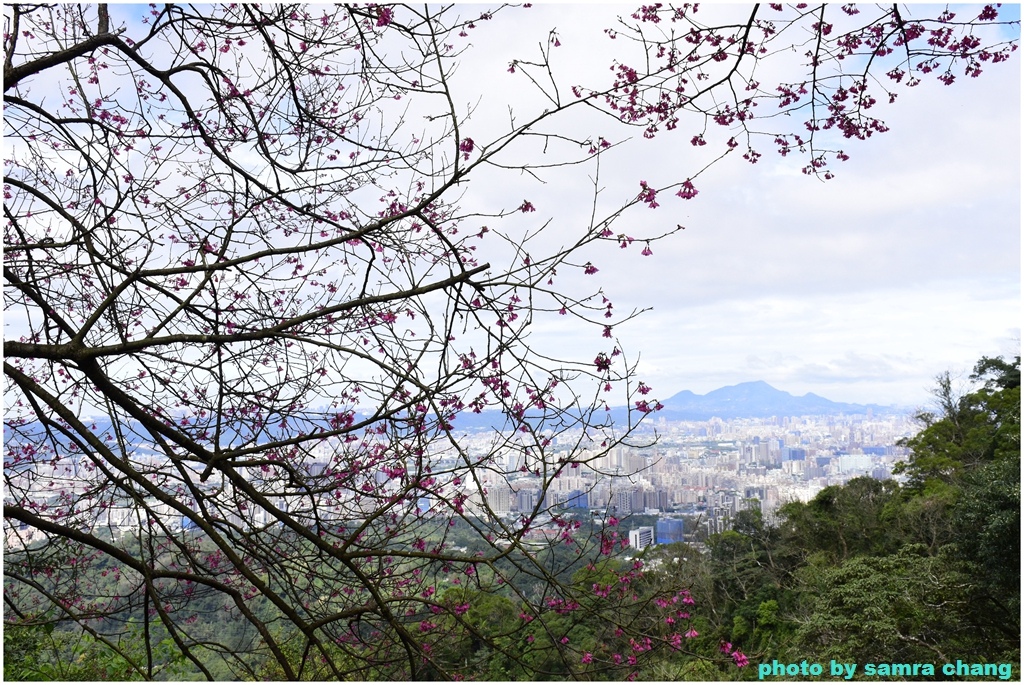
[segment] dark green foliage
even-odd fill
[[[96,637],[75,627],[60,629],[52,623],[37,625],[4,624],[4,681],[130,681],[147,680],[148,660],[153,662],[152,677],[161,680],[180,679],[184,672],[183,660],[170,639],[160,640],[150,654],[146,653],[139,626],[131,624],[126,632],[131,637],[116,643]]]
[[[808,551],[818,549],[841,566],[805,576],[820,595],[797,634],[797,641],[823,658],[869,661],[919,661],[946,659],[1019,660],[1020,562],[1020,357],[1013,362],[983,357],[971,378],[985,385],[974,391],[957,397],[949,374],[939,376],[936,395],[941,413],[924,415],[925,429],[904,443],[911,449],[911,458],[897,469],[909,477],[905,488],[858,479],[841,488],[826,488],[810,504],[784,507],[786,531]]]
[[[966,615],[970,599],[964,591],[969,585],[968,578],[945,559],[927,556],[922,546],[912,545],[891,556],[859,556],[822,575],[821,593],[808,620],[798,630],[796,638],[803,646],[808,657],[821,661],[832,659],[851,663],[884,662],[917,663],[984,658],[983,645],[972,639]]]
[[[29,625],[5,624],[3,633],[4,649],[4,657],[3,661],[5,681],[37,680],[47,679],[43,673],[43,665],[47,663],[46,642],[53,631],[53,624]]]
[[[821,551],[834,561],[842,561],[857,555],[884,553],[893,550],[895,543],[890,534],[888,519],[892,516],[892,505],[899,492],[899,486],[893,481],[881,481],[868,477],[851,479],[845,486],[831,486],[824,489],[807,504],[796,502],[783,506],[778,513],[787,520],[784,529],[788,543],[810,554]]]
[[[981,384],[975,391],[957,397],[949,375],[940,376],[936,395],[940,411],[924,416],[926,427],[907,443],[911,457],[897,470],[907,476],[907,484],[863,478],[826,488],[808,503],[795,502],[780,508],[777,526],[768,525],[755,510],[738,514],[733,530],[709,538],[705,558],[672,570],[689,574],[708,623],[708,641],[729,640],[742,646],[753,662],[816,660],[940,663],[958,659],[1019,664],[1020,558],[1020,393],[1019,358],[1010,363],[999,359],[982,359],[971,379]]]
[[[972,565],[991,597],[1006,608],[1009,615],[1019,615],[1020,561],[1020,459],[1002,459],[983,467],[966,477],[959,501],[953,512],[957,554]]]
[[[1001,359],[983,358],[976,366],[970,379],[984,382],[984,388],[958,396],[949,372],[938,376],[935,394],[941,414],[923,413],[917,417],[926,425],[921,432],[903,443],[912,450],[912,460],[898,465],[895,473],[905,473],[909,476],[908,486],[912,491],[923,492],[935,481],[954,484],[969,471],[996,460],[1019,457],[1020,451],[1020,356],[1011,364]]]
[[[975,629],[995,643],[1013,644],[1019,641],[1020,579],[1020,356],[1011,363],[999,358],[981,358],[970,378],[983,386],[958,398],[952,395],[948,375],[939,378],[938,396],[944,414],[932,419],[920,434],[906,443],[913,449],[911,460],[902,467],[909,476],[909,507],[941,501],[948,529],[945,538],[952,543],[951,554],[972,577],[971,619]]]

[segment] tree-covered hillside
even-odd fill
[[[770,662],[949,663],[1011,664],[1019,677],[1020,614],[1020,362],[985,358],[975,368],[976,390],[958,397],[948,374],[938,378],[937,412],[919,415],[924,429],[906,442],[912,456],[897,468],[905,483],[862,478],[824,489],[809,502],[786,504],[769,523],[756,509],[740,512],[733,529],[710,537],[705,545],[674,544],[656,547],[632,559],[611,526],[598,526],[579,512],[576,538],[589,544],[548,546],[537,550],[549,577],[517,575],[516,551],[503,563],[478,570],[482,575],[505,574],[508,582],[497,592],[491,578],[474,579],[471,572],[437,563],[436,606],[449,611],[406,613],[405,628],[432,644],[433,678],[450,669],[469,679],[506,680],[615,679],[757,679],[757,664]],[[149,656],[122,640],[117,649],[69,624],[7,617],[4,641],[5,680],[137,679],[139,660],[158,659],[154,673],[162,680],[199,677],[166,634]],[[231,644],[244,654],[266,654],[262,662],[247,665],[255,678],[284,679],[277,660],[259,648],[260,635],[246,622],[209,602],[195,613],[210,641],[216,678],[231,677]],[[362,662],[358,675],[370,680],[393,678],[398,660],[361,632],[345,648]],[[300,652],[301,634],[290,635],[273,606],[257,599],[249,608],[271,630],[293,663],[310,662]],[[471,555],[482,543],[471,526],[461,522],[445,533],[445,540]],[[105,618],[130,623],[136,633],[164,630],[141,615]],[[93,581],[116,593],[120,575],[111,563]],[[570,587],[591,606],[578,606],[551,594],[554,587]],[[307,665],[302,678],[323,679],[330,673]],[[44,596],[47,582],[37,579],[34,590]],[[546,596],[546,611],[528,611]]]

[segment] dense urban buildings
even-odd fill
[[[466,489],[466,512],[483,516],[516,517],[543,510],[588,510],[596,516],[626,518],[632,515],[656,516],[656,525],[642,535],[642,545],[682,541],[695,532],[710,534],[726,530],[738,511],[757,506],[769,520],[780,506],[791,501],[807,501],[825,487],[865,475],[882,479],[890,477],[894,464],[906,455],[899,441],[913,435],[920,426],[904,413],[875,416],[868,414],[676,421],[654,418],[637,433],[639,443],[654,443],[647,447],[616,446],[606,450],[595,444],[575,455],[576,467],[563,469],[544,489],[544,480],[514,459],[498,454],[498,467],[479,472],[481,488]],[[68,459],[33,466],[33,471],[11,476],[13,485],[20,483],[42,504],[88,485],[87,465]],[[126,501],[123,506],[109,505],[88,521],[89,527],[107,529],[113,537],[139,527],[139,508]],[[481,455],[493,450],[494,432],[467,432],[460,441],[467,455]],[[452,489],[464,488],[458,459],[436,454],[434,472],[451,481]],[[225,511],[218,514],[235,526],[260,527],[272,520],[262,511]],[[551,457],[569,458],[571,448],[580,444],[580,434],[565,433],[551,438]],[[32,542],[32,531],[8,531],[7,545],[20,546]],[[167,510],[167,530],[189,529],[192,522]],[[335,500],[319,502],[322,512],[347,504],[344,493]],[[556,532],[542,525],[547,518],[541,515],[532,535],[543,537]],[[385,474],[366,474],[376,488],[388,488]],[[330,443],[321,447],[322,469],[330,459]],[[155,453],[147,455],[146,446],[138,446],[140,459],[160,460]],[[419,506],[427,512],[433,503],[424,497]],[[275,505],[288,508],[284,498]],[[155,503],[148,510],[160,512]]]
[[[663,543],[682,540],[682,524],[671,522],[683,516],[698,517],[707,533],[722,532],[739,510],[757,506],[769,519],[780,506],[791,501],[807,501],[826,486],[842,484],[858,476],[890,478],[894,464],[907,454],[898,442],[916,433],[919,427],[908,415],[895,414],[877,417],[866,415],[782,417],[697,421],[653,421],[645,437],[659,437],[655,445],[645,448],[615,447],[605,453],[596,448],[593,460],[554,479],[546,495],[548,503],[611,512],[620,517],[632,514],[659,515],[655,542]],[[540,479],[525,473],[521,478],[489,484],[487,504],[496,514],[530,511],[540,496]]]

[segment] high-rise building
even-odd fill
[[[535,489],[524,489],[519,490],[516,494],[516,510],[522,512],[527,512],[531,511],[537,506],[539,491]]]
[[[782,451],[783,459],[787,461],[802,460],[806,458],[806,449],[795,447],[785,447]]]
[[[589,507],[589,503],[588,492],[577,489],[569,492],[564,503],[566,507],[573,508],[580,508],[585,509]]]
[[[504,484],[494,484],[488,488],[487,497],[486,497],[488,506],[497,514],[504,514],[512,511],[514,498],[511,488]]]
[[[676,518],[659,518],[656,524],[656,540],[658,544],[666,544],[684,541],[685,528],[685,524],[684,520]]]
[[[649,526],[645,526],[637,529],[633,529],[629,531],[629,542],[631,547],[635,549],[641,550],[653,544],[654,544],[654,528]]]

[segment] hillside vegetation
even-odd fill
[[[499,680],[554,679],[756,679],[761,662],[928,663],[1012,664],[1014,677],[1020,675],[1020,357],[1013,362],[984,358],[975,367],[976,390],[957,397],[949,374],[938,378],[936,413],[921,413],[922,431],[906,442],[912,457],[896,468],[904,483],[862,478],[824,489],[809,502],[786,504],[770,524],[755,510],[740,512],[733,529],[710,537],[704,545],[672,544],[650,549],[638,559],[545,549],[551,579],[514,576],[514,558],[507,562],[512,580],[503,594],[487,594],[450,580],[437,586],[439,605],[468,608],[431,619],[410,616],[409,630],[447,634],[434,655],[438,664],[455,664],[464,678]],[[4,680],[129,680],[141,677],[130,663],[143,657],[123,641],[117,651],[70,625],[43,622],[32,626],[7,624],[4,634]],[[217,605],[198,613],[212,639],[250,655],[259,636],[246,623],[225,621]],[[551,601],[547,613],[525,616],[521,599],[545,595],[553,581],[591,590],[594,606],[583,611]],[[150,658],[164,661],[153,670],[164,679],[199,678],[167,638]],[[390,679],[390,655],[375,655],[372,639],[364,644],[364,679]],[[477,544],[470,525],[452,531],[448,541],[472,552]],[[141,615],[105,618],[129,623],[137,633],[158,629]],[[272,658],[255,670],[265,679],[284,678]],[[279,624],[269,603],[251,607],[270,627]],[[224,667],[212,675],[229,678],[231,654],[220,654]],[[106,583],[116,592],[116,571],[101,568]],[[301,645],[300,636],[278,635],[284,645]],[[306,671],[303,678],[322,679],[327,672]],[[593,545],[607,539],[595,528]],[[688,628],[684,641],[678,640],[682,625]]]

